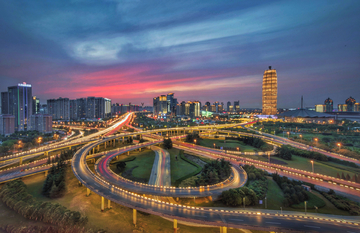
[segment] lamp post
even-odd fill
[[[302,140],[302,134],[299,135]]]
[[[265,197],[265,209],[267,209],[267,197]]]
[[[41,144],[42,137],[39,137],[37,141],[38,143],[39,148],[40,146],[40,142]]]
[[[304,202],[305,206],[305,214],[306,216],[307,208],[307,201]]]
[[[194,144],[196,144],[196,139],[194,139]]]
[[[215,142],[213,145],[215,149]]]
[[[244,209],[245,211],[245,197],[243,197],[243,201]]]
[[[341,148],[341,143],[337,143],[337,146],[339,147],[339,151]]]
[[[289,136],[290,132],[288,131],[287,133],[288,137],[289,140]]]
[[[318,138],[313,139],[315,140],[317,146],[318,142]]]
[[[312,165],[312,173],[314,173],[314,161],[312,160],[310,161]]]

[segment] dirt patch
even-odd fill
[[[278,160],[279,159],[270,158],[270,163],[276,164],[279,165],[287,165],[289,164],[284,161]],[[268,159],[268,157],[266,156],[261,156],[264,158]],[[265,161],[268,162],[268,160]]]
[[[197,164],[202,167],[204,167],[207,163],[202,160],[199,158],[195,156],[187,154],[184,154],[185,157],[191,161]]]

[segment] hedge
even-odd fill
[[[130,157],[123,159],[123,160],[111,162],[110,164],[115,165],[120,162],[129,162],[134,160],[137,158],[134,156],[130,156]]]

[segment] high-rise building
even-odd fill
[[[178,103],[176,98],[174,98],[174,93],[170,93],[168,94],[167,95],[168,108],[167,112],[170,114],[175,115],[176,111],[176,107],[177,103]]]
[[[354,112],[360,112],[360,103],[355,103],[354,106]]]
[[[346,104],[338,104],[338,111],[341,112],[346,112],[347,110],[348,105]]]
[[[78,120],[82,119],[86,119],[86,110],[87,104],[86,106],[87,101],[86,103],[86,98],[80,98],[76,99],[77,117]]]
[[[75,100],[70,100],[70,120],[76,121],[78,119],[77,114],[77,101]]]
[[[325,108],[325,112],[332,112],[333,110],[333,100],[329,98],[327,98],[324,102]]]
[[[35,96],[33,96],[32,99],[32,114],[38,114],[40,111],[40,102],[39,98],[38,98]]]
[[[235,112],[240,112],[240,101],[238,100],[239,101],[234,101],[234,106],[233,107]]]
[[[15,131],[22,131],[27,130],[28,125],[30,118],[32,114],[32,89],[31,84],[26,84],[25,82],[20,84],[16,86],[8,87],[8,101],[9,109],[8,114],[13,115],[15,118]]]
[[[271,69],[271,66],[269,66],[269,70],[265,71],[263,76],[262,97],[262,114],[267,115],[273,115],[277,114],[277,74],[275,69]]]
[[[347,100],[346,98],[345,104],[347,105],[347,111],[352,112],[354,111],[354,107],[356,102],[356,100],[350,96]]]
[[[51,115],[37,114],[31,116],[31,124],[30,130],[35,130],[42,133],[52,133],[52,117]]]
[[[57,99],[51,99],[47,100],[48,114],[51,115],[53,120],[62,120],[69,121],[70,119],[70,100],[67,98],[61,98],[61,97]]]
[[[1,114],[9,114],[9,97],[8,92],[1,92]]]
[[[318,112],[325,112],[326,109],[326,105],[318,104],[319,105],[315,105],[315,111]]]
[[[185,115],[190,116],[192,118],[200,117],[201,115],[201,102],[197,101],[189,101],[185,103],[185,114],[182,115]]]
[[[231,112],[230,111],[231,102],[229,100],[227,103],[227,110],[226,108],[227,112]]]
[[[40,114],[48,114],[47,105],[48,104],[41,104],[40,107]]]
[[[155,97],[153,100],[153,114],[156,115],[162,114],[162,115],[166,114],[165,115],[169,113],[170,115],[170,112],[168,112],[168,102],[167,97],[166,95],[162,95],[158,97]]]
[[[204,106],[203,105],[203,110],[206,111],[211,111],[211,106],[210,102],[206,102]]]
[[[13,134],[15,131],[15,117],[13,115],[3,114],[4,115],[0,115],[0,134],[5,136]]]

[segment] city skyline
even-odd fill
[[[5,32],[0,44],[2,58],[0,81],[4,87],[27,81],[33,85],[33,91],[43,104],[45,99],[62,97],[73,99],[85,96],[104,96],[115,102],[151,105],[152,98],[163,93],[175,92],[181,100],[217,101],[226,102],[240,99],[241,107],[261,108],[261,87],[263,71],[270,65],[278,72],[278,108],[300,107],[300,96],[304,94],[305,106],[311,106],[322,103],[325,98],[331,97],[337,105],[350,96],[360,99],[357,89],[360,81],[357,77],[360,50],[357,42],[360,32],[358,9],[360,3],[356,1],[339,2],[335,1],[297,2],[279,1],[249,3],[189,2],[163,4],[159,6],[151,2],[128,2],[121,4],[115,1],[90,3],[72,3],[54,1],[48,4],[36,3],[29,5],[16,2],[1,2],[1,29]],[[276,15],[266,14],[267,11],[275,11]]]

